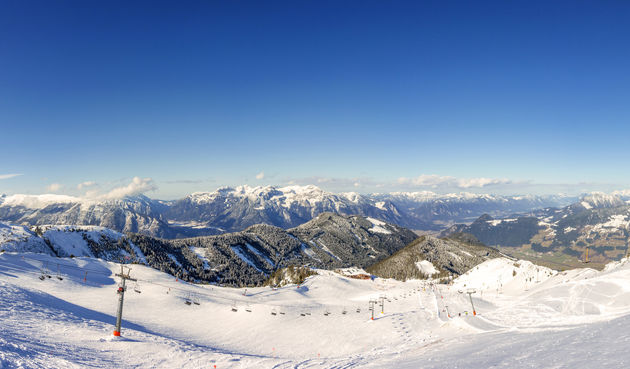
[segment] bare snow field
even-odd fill
[[[122,337],[113,337],[119,279],[113,275],[120,272],[120,265],[86,257],[61,259],[42,254],[5,252],[0,260],[0,368],[140,368],[470,368],[591,368],[597,366],[620,368],[630,366],[630,262],[626,259],[608,265],[605,270],[579,269],[560,273],[525,262],[502,258],[487,261],[455,280],[452,285],[434,285],[429,281],[362,280],[345,277],[330,271],[321,271],[300,286],[240,289],[183,283],[171,276],[141,265],[131,265],[131,276],[139,280],[137,284],[129,282],[124,304]],[[368,308],[372,299],[376,300],[374,321]],[[473,292],[474,313],[467,292]],[[381,296],[384,302],[384,314],[378,304]]]

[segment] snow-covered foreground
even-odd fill
[[[0,367],[51,368],[83,367],[292,368],[325,367],[424,368],[555,367],[588,368],[598,365],[626,367],[630,358],[626,347],[630,340],[630,262],[626,260],[610,265],[602,272],[586,269],[559,273],[522,261],[495,259],[483,263],[455,281],[452,286],[432,285],[426,281],[358,280],[323,271],[298,287],[239,289],[191,285],[177,281],[171,276],[141,265],[132,265],[131,276],[139,279],[138,285],[130,282],[125,298],[122,338],[112,337],[115,319],[119,265],[89,258],[60,259],[40,254],[3,253],[0,259]],[[370,319],[369,300],[385,297],[384,315],[377,303],[374,321]],[[475,316],[467,293],[474,289]],[[51,276],[41,280],[42,272]]]

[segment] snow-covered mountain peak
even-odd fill
[[[282,187],[272,186],[257,186],[242,185],[235,187],[222,187],[212,192],[198,192],[191,194],[188,198],[195,203],[201,204],[215,201],[218,197],[231,198],[246,198],[253,202],[258,202],[258,200],[277,200],[283,203],[283,200],[296,201],[308,199],[320,200],[328,196],[333,196],[333,194],[324,191],[318,187],[313,185],[300,186],[294,185]]]
[[[600,192],[594,192],[584,196],[580,199],[580,203],[583,207],[587,209],[594,208],[608,208],[622,206],[625,204],[623,200],[619,195],[613,194],[608,194]]]

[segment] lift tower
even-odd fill
[[[127,271],[126,275],[123,269],[123,265],[121,265],[121,272],[116,274],[115,275],[121,278],[121,283],[118,288],[117,292],[119,300],[117,311],[116,327],[113,333],[114,336],[120,336],[122,319],[123,303],[124,299],[124,295],[126,288],[126,280],[137,282],[137,279],[131,278],[129,274],[132,268],[126,267]]]

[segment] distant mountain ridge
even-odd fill
[[[322,213],[331,212],[339,214],[367,216],[411,229],[436,231],[458,222],[470,222],[484,213],[499,216],[553,206],[565,206],[575,199],[561,196],[507,196],[481,195],[466,193],[441,195],[430,192],[418,192],[382,194],[334,193],[310,185],[281,187],[269,186],[259,187],[241,186],[234,188],[224,187],[212,192],[197,192],[177,201],[161,201],[142,196],[129,197],[113,200],[93,200],[61,195],[0,195],[0,221],[29,225],[66,224],[103,226],[120,232],[140,233],[163,238],[176,238],[211,235],[241,231],[254,224],[266,224],[288,229],[307,222]]]
[[[593,193],[582,197],[575,203],[562,208],[549,208],[537,210],[530,213],[511,216],[501,219],[496,219],[486,214],[480,217],[470,225],[462,224],[455,225],[442,232],[441,236],[464,232],[472,234],[488,246],[523,247],[542,253],[559,251],[578,259],[585,259],[586,247],[589,247],[590,258],[602,262],[619,259],[627,254],[630,243],[630,199],[620,194]]]

